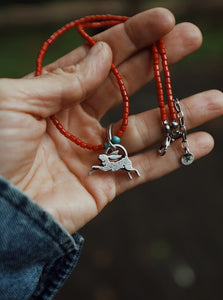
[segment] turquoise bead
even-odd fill
[[[104,143],[104,148],[107,149],[110,147],[110,144],[107,142]]]
[[[120,138],[118,136],[114,136],[112,137],[112,141],[115,145],[116,144],[120,143]]]

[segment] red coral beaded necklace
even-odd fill
[[[153,44],[152,48],[154,75],[156,83],[158,100],[161,115],[161,119],[166,133],[166,137],[165,144],[160,147],[159,152],[160,156],[165,154],[170,143],[180,137],[182,137],[182,147],[185,152],[180,161],[185,165],[190,165],[193,161],[193,155],[189,150],[183,113],[178,100],[173,98],[170,73],[169,71],[168,62],[163,39],[161,39]],[[134,169],[129,158],[128,157],[126,149],[120,144],[120,140],[128,125],[129,105],[129,98],[122,78],[117,68],[114,63],[112,63],[111,70],[116,78],[118,83],[123,100],[123,110],[121,126],[113,137],[112,134],[111,125],[109,128],[108,139],[104,144],[94,145],[81,140],[71,133],[67,131],[56,117],[55,115],[50,117],[53,123],[62,135],[79,146],[86,149],[97,151],[106,149],[106,152],[98,157],[101,162],[101,166],[93,166],[90,174],[96,170],[109,171],[116,171],[121,169],[127,172],[130,178],[133,179],[129,171],[135,171],[139,177],[140,175],[138,170]],[[35,76],[40,76],[42,73],[42,65],[44,56],[49,46],[53,44],[56,39],[70,29],[76,26],[79,33],[88,43],[92,47],[96,42],[92,37],[87,34],[85,30],[89,28],[110,27],[125,22],[129,18],[125,16],[105,15],[91,15],[71,22],[63,26],[50,36],[48,40],[44,42],[39,52],[36,62],[36,69]],[[164,72],[167,101],[171,122],[169,125],[167,118],[167,111],[165,105],[163,87],[160,72],[159,57],[161,55],[163,72]]]

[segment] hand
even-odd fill
[[[96,172],[88,177],[91,166],[97,162],[97,153],[79,148],[60,134],[48,119],[52,114],[56,114],[58,118],[67,130],[85,141],[95,144],[103,143],[106,134],[99,122],[102,116],[110,109],[120,104],[122,99],[114,77],[108,76],[112,59],[117,66],[124,79],[129,95],[133,93],[153,78],[151,54],[148,47],[155,41],[164,36],[170,65],[175,63],[198,48],[202,40],[201,33],[194,25],[187,23],[180,24],[175,26],[172,14],[166,9],[156,8],[139,14],[129,19],[126,23],[115,26],[96,36],[96,40],[102,40],[107,43],[98,42],[93,48],[83,45],[52,64],[44,68],[43,75],[34,79],[32,75],[22,79],[0,79],[0,161],[1,175],[8,179],[29,195],[58,220],[70,233],[74,233],[100,212],[104,206],[108,203],[117,195],[137,185],[162,176],[181,166],[179,158],[182,152],[178,141],[168,149],[168,153],[162,158],[158,156],[156,149],[150,149],[153,145],[161,141],[163,137],[158,108],[130,117],[128,128],[122,139],[122,143],[128,150],[134,167],[140,171],[141,177],[135,176],[134,180],[130,180],[125,172]],[[189,97],[181,102],[187,124],[188,129],[192,128],[221,115],[223,111],[223,97],[220,91],[208,91]],[[196,158],[200,158],[210,152],[213,146],[213,138],[206,133],[198,132],[188,136],[190,147]],[[148,149],[139,155],[134,153]]]

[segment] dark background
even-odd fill
[[[130,299],[175,300],[218,300],[223,299],[223,203],[222,195],[223,187],[222,134],[223,118],[219,118],[199,128],[210,132],[215,137],[216,147],[210,155],[161,179],[145,184],[118,197],[104,209],[102,213],[80,231],[86,240],[78,266],[55,299],[108,300]],[[43,41],[63,24],[72,20],[88,14],[107,13],[131,15],[136,12],[156,6],[162,6],[171,9],[175,14],[177,22],[186,21],[193,22],[201,28],[204,36],[203,46],[195,53],[171,68],[175,96],[182,98],[207,89],[222,89],[223,49],[223,2],[216,0],[207,2],[198,0],[136,1],[43,1],[9,1],[0,1],[0,77],[20,77],[34,70],[36,55]],[[153,81],[132,97],[132,109],[136,113],[156,106],[156,96]],[[74,32],[68,33],[56,43],[44,60],[47,63],[66,53],[82,42]],[[108,121],[120,118],[117,110],[107,117]]]

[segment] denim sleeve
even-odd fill
[[[83,242],[83,238],[77,233],[72,236],[49,214],[42,209],[39,205],[6,180],[0,177],[0,300],[38,299],[45,300],[52,299],[74,268],[78,260]]]

